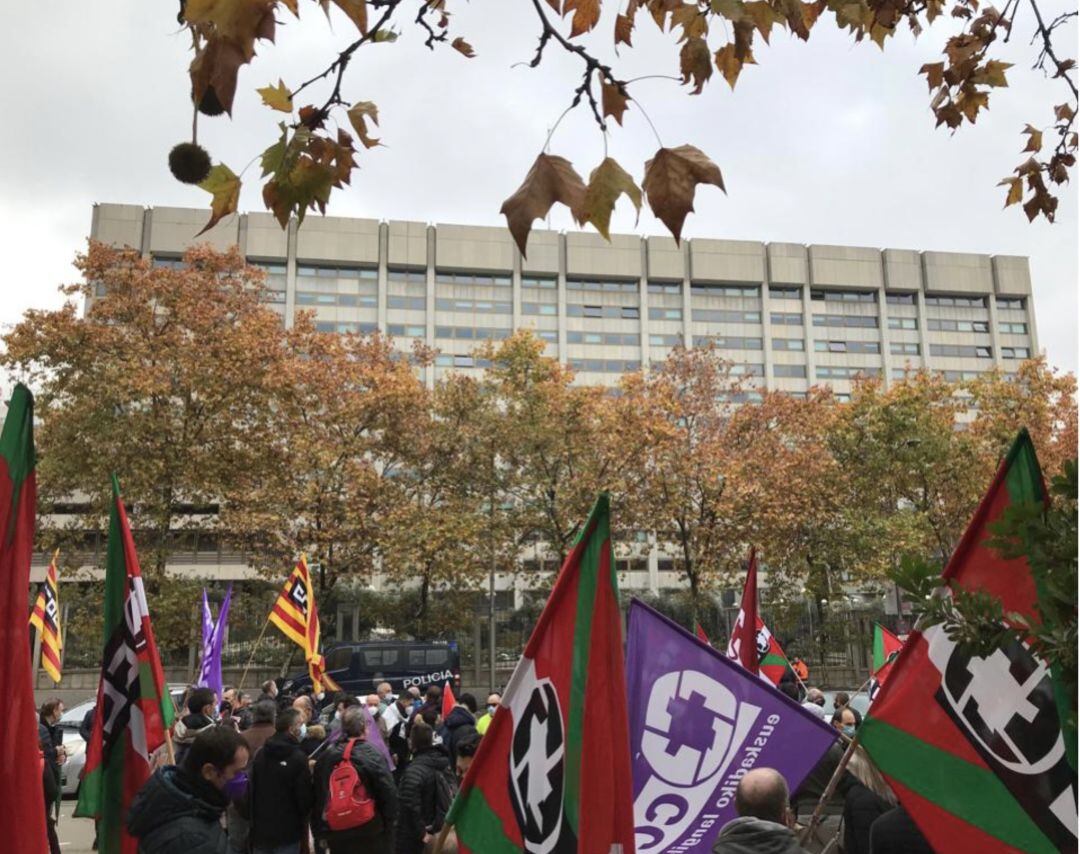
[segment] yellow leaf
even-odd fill
[[[735,44],[727,44],[715,53],[715,60],[717,67],[733,90],[743,66],[744,62],[736,56]]]
[[[379,140],[370,136],[365,119],[369,117],[373,124],[378,125],[378,113],[377,106],[372,102],[355,102],[347,112],[351,124],[365,148],[371,148],[380,144]]]
[[[218,164],[213,166],[207,178],[198,186],[212,195],[211,208],[212,215],[209,221],[199,233],[201,235],[218,223],[224,217],[237,211],[241,182],[238,176],[224,164]]]
[[[613,158],[608,157],[591,173],[580,211],[574,215],[580,223],[591,222],[604,238],[610,241],[609,227],[612,213],[619,195],[625,193],[640,213],[641,203],[641,190],[637,187],[632,178]]]
[[[265,104],[273,109],[288,113],[292,113],[293,107],[290,91],[279,77],[279,83],[275,86],[269,86],[262,88],[256,90]]]
[[[1006,178],[999,182],[999,185],[1005,185],[1009,186],[1009,190],[1005,204],[1005,207],[1018,203],[1022,200],[1023,194],[1023,185],[1021,177]]]

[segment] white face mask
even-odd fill
[[[495,714],[497,707],[496,705],[488,705],[487,710],[488,714],[492,716]]]
[[[300,731],[299,736],[300,740],[306,739],[307,731],[307,723],[302,723],[300,727]]]

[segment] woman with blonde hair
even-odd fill
[[[844,799],[843,823],[844,829],[844,854],[870,854],[870,828],[877,818],[897,805],[897,798],[867,754],[861,747],[856,746],[837,789]]]

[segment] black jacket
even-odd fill
[[[407,736],[411,710],[411,704],[402,712],[400,706],[396,707],[400,719],[394,726],[389,728],[386,743],[395,763],[395,778],[400,780],[408,761],[410,753]]]
[[[299,743],[287,733],[278,733],[266,741],[252,763],[248,793],[250,801],[250,839],[256,847],[272,847],[300,841],[304,835],[313,802],[312,779],[307,756],[300,748]]]
[[[139,854],[228,854],[228,841],[220,822],[226,803],[226,797],[211,784],[200,778],[193,778],[175,766],[167,766],[155,772],[135,796],[127,816],[127,826],[130,833],[139,840]]]
[[[467,708],[460,706],[455,706],[447,717],[440,733],[444,743],[450,751],[450,757],[456,759],[457,745],[470,736],[477,734],[475,717]]]
[[[870,850],[875,854],[935,854],[933,849],[922,834],[916,824],[902,807],[896,807],[876,819],[871,827],[870,840]]]
[[[79,733],[81,737],[88,746],[92,736],[95,714],[96,716],[96,704],[88,710],[79,726]]]
[[[740,817],[729,822],[723,827],[713,846],[713,854],[804,854],[804,850],[799,846],[793,831],[784,825],[751,817]]]
[[[347,741],[323,750],[317,760],[314,771],[314,800],[312,816],[312,830],[317,839],[330,839],[335,842],[355,842],[365,854],[390,854],[393,849],[393,829],[398,815],[398,797],[387,765],[383,757],[374,746],[364,742],[357,742],[352,751],[351,760],[375,805],[376,815],[372,821],[354,830],[337,832],[330,831],[323,818],[329,792],[329,780],[332,772],[342,759]]]
[[[844,797],[843,821],[844,825],[844,854],[871,854],[870,837],[871,827],[875,820],[892,808],[892,804],[876,794],[851,775],[844,775],[837,787]]]
[[[442,746],[433,746],[416,754],[401,777],[398,790],[399,806],[395,851],[399,854],[420,854],[423,850],[423,838],[426,833],[437,834],[443,823],[444,815],[437,801],[437,776],[449,771],[451,761]]]

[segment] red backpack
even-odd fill
[[[329,795],[323,818],[332,831],[340,831],[354,829],[370,822],[375,817],[375,805],[351,760],[352,749],[358,738],[352,738],[346,744],[342,760],[332,770],[329,780]]]

